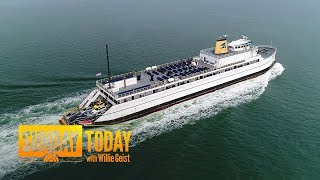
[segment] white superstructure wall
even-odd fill
[[[200,52],[200,59],[206,62],[208,62],[215,65],[217,67],[219,67],[224,66],[233,62],[239,61],[242,60],[246,60],[251,58],[257,56],[257,52],[254,50],[250,50],[252,51],[245,52],[238,54],[231,55],[223,57],[223,55],[218,55],[220,56],[215,55],[212,53],[207,53],[211,51]],[[232,53],[231,51],[230,53]]]

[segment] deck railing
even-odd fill
[[[115,98],[119,98],[123,97],[140,92],[155,88],[163,85],[178,81],[178,80],[182,80],[202,74],[216,70],[218,69],[216,68],[209,68],[209,69],[194,73],[193,73],[189,75],[184,76],[174,77],[174,81],[171,82],[167,81],[160,81],[155,83],[148,87],[143,88],[131,91],[132,92],[129,92],[121,94],[114,93],[111,89],[104,87],[101,80],[96,81],[96,86],[106,91]],[[171,65],[171,63],[166,63],[169,64]]]
[[[252,46],[248,49],[247,49],[239,51],[230,51],[226,54],[223,54],[219,55],[213,54],[214,57],[218,59],[219,59],[231,56],[238,54],[241,54],[242,53],[251,51],[257,49],[257,47],[256,46]],[[208,54],[208,52],[212,52],[213,50],[213,48],[211,48],[209,49],[202,50],[199,52],[203,53]],[[212,55],[211,53],[210,55]]]
[[[133,94],[151,89],[167,84],[175,82],[181,80],[187,79],[198,75],[203,74],[217,70],[225,68],[232,65],[227,65],[228,66],[223,66],[219,68],[209,68],[209,69],[198,72],[193,73],[189,75],[184,76],[174,77],[174,81],[171,82],[167,81],[160,81],[153,84],[148,87],[143,88],[131,91],[126,93],[120,94],[114,93],[111,89],[104,87],[104,86],[100,80],[98,81],[96,81],[96,85],[100,88],[106,91],[115,98],[119,98],[127,96]],[[236,64],[243,62],[244,61],[240,61],[238,62],[234,64]],[[168,63],[166,64],[170,64],[172,63]]]

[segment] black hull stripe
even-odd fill
[[[246,80],[254,78],[263,74],[273,67],[273,65],[277,62],[273,62],[273,64],[267,68],[263,70],[256,73],[245,76],[213,87],[194,93],[174,100],[158,105],[130,115],[115,119],[110,121],[96,122],[95,121],[95,126],[98,125],[102,125],[115,124],[139,118],[147,115],[167,108],[185,101],[207,94],[226,87]]]

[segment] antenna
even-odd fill
[[[109,89],[111,87],[110,82],[110,74],[109,61],[108,49],[108,45],[106,44],[105,43],[106,49],[107,61],[108,75]]]
[[[242,35],[241,35],[243,39],[247,39],[249,37]]]

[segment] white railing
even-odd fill
[[[219,55],[213,54],[213,56],[218,59],[219,59],[231,56],[238,54],[245,53],[243,52],[247,52],[257,49],[257,47],[256,46],[252,46],[248,49],[247,49],[239,51],[229,51],[228,53]],[[208,55],[212,55],[212,53],[208,53],[211,52],[215,49],[211,48],[209,49],[201,50],[200,52]]]

